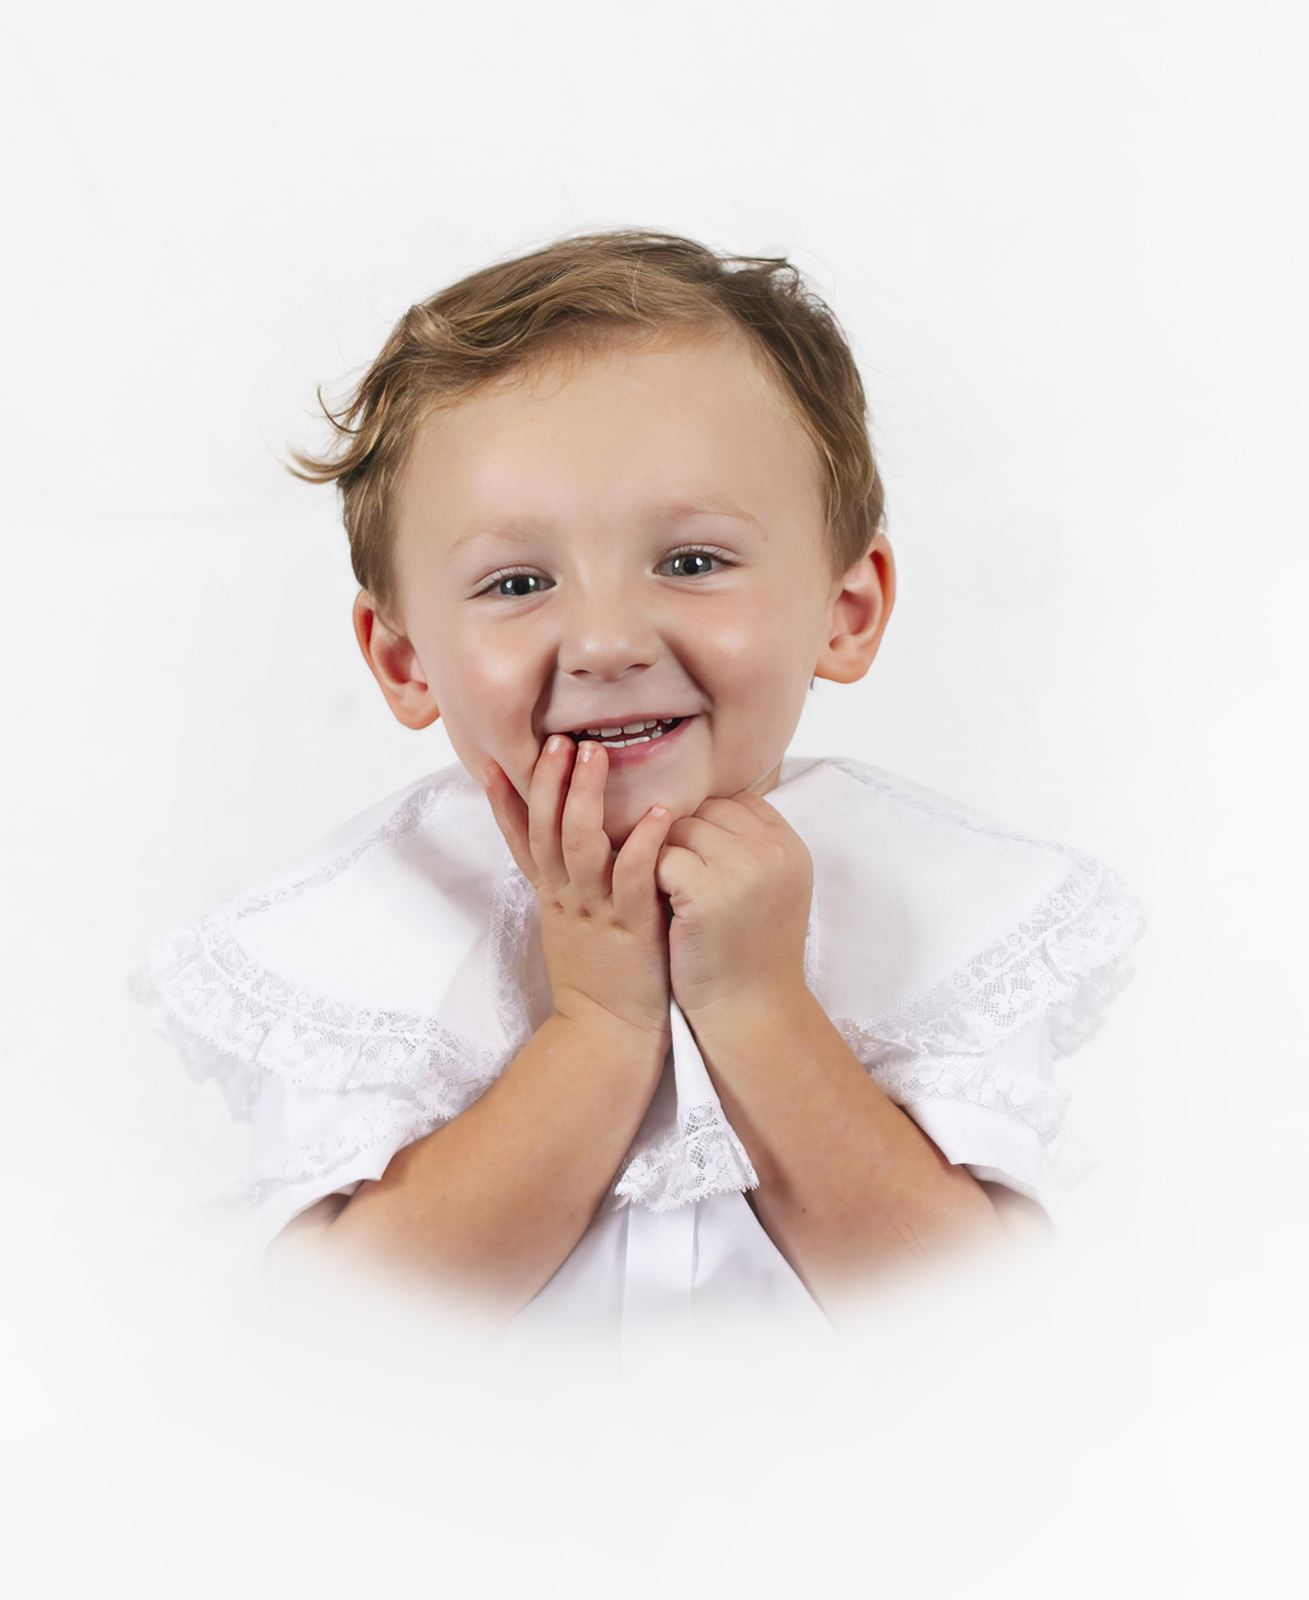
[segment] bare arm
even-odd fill
[[[1000,1237],[1009,1222],[965,1168],[952,1166],[914,1122],[885,1096],[858,1062],[804,982],[804,946],[812,888],[812,868],[805,845],[774,809],[753,793],[712,800],[673,826],[659,864],[659,881],[674,907],[670,941],[672,989],[697,1037],[722,1102],[761,1179],[752,1201],[762,1224],[820,1302],[830,1300],[880,1272],[957,1248],[964,1241]]]
[[[607,758],[599,744],[588,744],[576,760],[570,739],[551,739],[536,766],[526,806],[497,766],[488,772],[488,797],[521,869],[537,889],[542,908],[542,939],[556,1010],[487,1092],[453,1121],[397,1153],[379,1181],[363,1183],[347,1202],[321,1203],[299,1231],[356,1258],[389,1262],[427,1280],[472,1290],[510,1316],[538,1291],[572,1251],[608,1188],[658,1084],[668,1045],[667,930],[653,869],[671,818],[658,807],[636,826],[616,860],[601,827]]]
[[[874,1273],[938,1253],[971,1237],[999,1236],[1002,1223],[988,1195],[963,1167],[951,1165],[917,1125],[876,1086],[807,989],[775,995],[772,1005],[698,1015],[693,1026],[728,1117],[746,1147],[761,1182],[752,1199],[760,1222],[818,1299],[825,1302]]]
[[[317,1218],[332,1244],[356,1256],[389,1262],[431,1281],[472,1290],[507,1317],[522,1307],[548,1280],[574,1247],[606,1192],[657,1085],[667,1046],[667,1037],[601,1017],[586,1024],[558,1015],[548,1019],[490,1089],[455,1120],[398,1152],[379,1181],[364,1183],[334,1215],[327,1209]]]

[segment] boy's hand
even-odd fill
[[[668,808],[652,806],[615,856],[602,824],[608,757],[600,743],[588,740],[576,746],[566,734],[549,737],[533,771],[526,805],[496,762],[486,764],[486,791],[498,824],[519,867],[537,892],[541,907],[544,954],[557,1013],[579,1022],[614,1019],[646,1031],[666,1034],[669,1027],[668,933],[664,907],[655,883],[654,868],[672,820]]]
[[[674,915],[669,936],[671,983],[674,996],[689,1021],[750,1006],[758,1016],[782,1000],[804,992],[804,952],[812,890],[812,861],[802,840],[772,806],[751,792],[733,798],[708,798],[693,816],[680,819],[670,829],[656,869],[658,886],[669,898]]]

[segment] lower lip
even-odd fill
[[[675,728],[659,737],[640,744],[630,745],[619,748],[606,748],[610,771],[629,768],[650,760],[666,751],[680,740],[685,731],[696,719],[690,715],[682,719]],[[585,743],[601,741],[581,741]]]

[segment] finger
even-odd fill
[[[575,747],[567,735],[554,735],[548,739],[533,769],[528,792],[528,836],[532,856],[537,865],[543,882],[552,885],[560,885],[567,877],[560,840],[560,828],[569,775],[574,763]]]
[[[494,760],[488,760],[485,769],[485,790],[495,819],[517,865],[529,882],[536,883],[537,869],[531,854],[528,836],[528,808],[503,770]]]
[[[674,818],[670,808],[656,804],[639,820],[615,858],[612,867],[612,897],[615,913],[621,922],[634,926],[651,910],[651,902],[656,898],[655,866]]]
[[[721,827],[718,822],[706,819],[698,814],[681,818],[670,829],[668,843],[693,852],[707,862],[712,859],[722,860],[725,855],[739,849],[739,834]]]
[[[669,897],[675,911],[679,905],[702,889],[712,876],[701,857],[696,853],[678,846],[665,844],[659,853],[655,870],[656,883],[660,891]]]
[[[750,790],[745,790],[730,798],[745,807],[762,822],[776,825],[789,826],[782,814],[764,797]]]
[[[560,832],[564,865],[569,879],[585,896],[608,897],[613,854],[611,843],[603,829],[604,795],[608,769],[608,754],[596,740],[584,740],[579,747],[564,805]]]
[[[775,809],[746,792],[734,797],[712,797],[701,804],[695,815],[711,822],[731,833],[743,834],[755,831],[761,822],[781,820]],[[750,801],[756,801],[760,809],[756,810]]]

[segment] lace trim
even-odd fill
[[[744,1148],[716,1101],[693,1104],[659,1129],[643,1126],[624,1162],[610,1194],[610,1209],[616,1210],[636,1202],[657,1213],[668,1212],[719,1193],[742,1192],[758,1187],[758,1178]],[[811,906],[805,949],[805,982],[813,989],[818,969],[819,927],[816,896]]]
[[[436,816],[461,775],[453,772],[419,788],[373,833],[317,871],[275,888],[246,896],[162,942],[128,983],[132,996],[149,1010],[157,1027],[171,1039],[195,1081],[216,1080],[234,1115],[247,1121],[266,1072],[292,1083],[328,1092],[402,1085],[431,1099],[433,1114],[445,1120],[456,1115],[484,1092],[514,1052],[490,1050],[445,1027],[432,1015],[351,1004],[272,973],[248,955],[231,929],[245,918],[327,883],[372,851],[392,843]]]
[[[506,1040],[494,1051],[459,1035],[428,1015],[354,1005],[280,978],[248,957],[231,930],[240,920],[331,880],[370,851],[391,843],[433,817],[462,775],[456,771],[415,790],[380,828],[343,855],[304,878],[242,899],[163,943],[132,981],[132,991],[172,1038],[194,1079],[217,1081],[235,1115],[247,1118],[266,1072],[317,1090],[392,1089],[388,1102],[347,1118],[329,1139],[289,1154],[279,1171],[255,1177],[242,1193],[251,1204],[281,1186],[320,1177],[387,1139],[410,1143],[458,1114],[485,1092],[532,1031],[523,988],[536,897],[507,854],[492,906],[488,977]],[[1033,1127],[1053,1159],[1068,1097],[1053,1084],[998,1072],[979,1058],[1045,1014],[1055,1057],[1069,1054],[1097,1032],[1109,1003],[1132,977],[1126,955],[1144,928],[1137,898],[1106,866],[1077,852],[971,819],[849,761],[828,763],[862,786],[937,821],[990,838],[1056,852],[1069,862],[1068,877],[1021,922],[945,980],[875,1019],[833,1019],[855,1054],[887,1094],[901,1104],[927,1098],[957,1100],[1002,1111]],[[753,1187],[757,1180],[744,1150],[718,1107],[698,1104],[630,1152],[612,1192],[615,1205],[638,1201],[662,1212],[710,1194]],[[806,944],[806,975],[813,986],[819,933],[815,903]]]
[[[1144,931],[1144,913],[1138,898],[1107,866],[1079,852],[960,814],[949,806],[916,794],[854,762],[836,758],[830,763],[854,781],[919,814],[982,837],[1056,853],[1068,861],[1068,876],[1021,921],[949,977],[874,1019],[834,1018],[835,1026],[884,1092],[901,1105],[924,1099],[954,1100],[1000,1111],[1034,1129],[1054,1166],[1066,1177],[1085,1170],[1085,1156],[1060,1137],[1068,1101],[1067,1093],[1052,1083],[999,1070],[982,1057],[1044,1016],[1055,1060],[1071,1053],[1100,1031],[1110,1002],[1125,988],[1134,973],[1127,956]]]
[[[539,941],[540,911],[536,894],[505,846],[494,890],[489,923],[487,979],[494,1013],[499,1020],[512,1055],[517,1053],[534,1033],[533,1013],[544,1019],[555,1009]]]
[[[426,1094],[420,1093],[411,1100],[393,1099],[350,1116],[320,1142],[292,1149],[278,1166],[252,1176],[220,1198],[221,1202],[245,1211],[254,1210],[279,1190],[315,1181],[340,1170],[369,1150],[383,1149],[387,1156],[442,1126],[450,1117]]]
[[[987,1054],[1043,1017],[1055,1059],[1069,1054],[1099,1031],[1110,1003],[1132,978],[1128,954],[1145,929],[1140,901],[1114,873],[1097,860],[1063,849],[1071,867],[1067,878],[1005,935],[938,984],[872,1020],[837,1018],[833,1022],[851,1049],[889,1097],[901,1104],[928,1098],[954,1100],[1002,1111],[1034,1129],[1047,1147],[1058,1139],[1068,1102],[1067,1093],[1050,1082],[1004,1072],[985,1060]]]
[[[235,1112],[246,1118],[264,1073],[271,1072],[293,1084],[342,1093],[359,1088],[406,1086],[439,1094],[443,1115],[455,1116],[487,1088],[509,1058],[505,1051],[491,1051],[443,1026],[435,1018],[384,1008],[368,1008],[342,1002],[278,976],[255,962],[221,922],[209,922],[175,936],[160,948],[132,982],[133,992],[174,1040],[196,1079],[214,1077],[221,1083]]]
[[[890,1044],[908,1044],[942,1053],[970,1053],[994,1048],[1033,1022],[1050,1007],[1058,1004],[1069,1016],[1060,1028],[1061,1042],[1071,1027],[1082,1040],[1090,1037],[1103,1020],[1104,997],[1122,987],[1125,956],[1143,930],[1143,916],[1134,896],[1108,868],[1088,857],[1071,856],[1069,876],[1001,938],[935,986],[863,1026]]]
[[[1069,1098],[1065,1090],[1047,1081],[1000,1071],[983,1057],[917,1053],[911,1048],[893,1046],[847,1018],[834,1023],[846,1043],[886,1095],[901,1106],[925,1099],[947,1099],[1002,1112],[1032,1128],[1045,1144],[1059,1136]]]
[[[758,1177],[743,1147],[717,1105],[701,1104],[681,1114],[676,1123],[663,1131],[657,1138],[630,1153],[613,1188],[613,1210],[637,1201],[655,1213],[667,1212],[718,1193],[739,1192],[758,1187]]]

